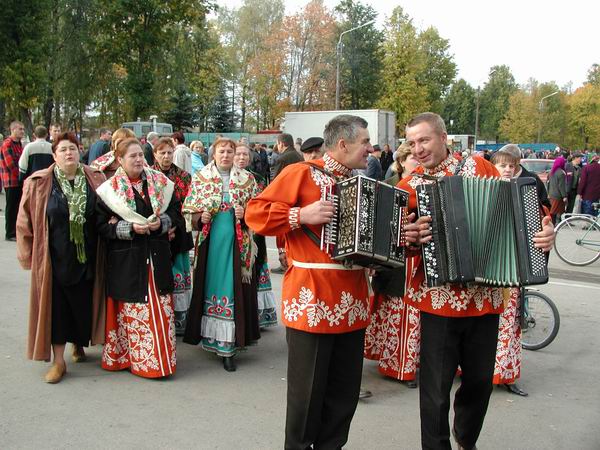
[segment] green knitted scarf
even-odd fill
[[[73,187],[62,170],[56,164],[54,168],[54,174],[60,186],[63,193],[67,199],[69,212],[70,240],[75,244],[77,252],[77,259],[82,264],[86,262],[86,258],[84,240],[84,225],[86,221],[85,214],[87,197],[86,194],[86,178],[81,164],[79,164],[76,173]]]

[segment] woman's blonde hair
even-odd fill
[[[392,171],[397,173],[402,174],[404,169],[402,164],[408,157],[411,153],[410,145],[404,141],[397,149],[394,156],[394,162],[392,166]]]
[[[125,139],[136,138],[135,133],[131,129],[125,128],[119,128],[112,133],[111,151],[116,152],[119,142]]]

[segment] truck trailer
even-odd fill
[[[364,118],[368,123],[368,129],[370,136],[372,145],[378,144],[383,148],[383,144],[389,144],[392,149],[396,149],[396,117],[394,112],[377,109],[369,110],[345,110],[323,111],[297,112],[286,112],[284,122],[282,126],[282,132],[291,134],[294,139],[300,138],[304,141],[311,137],[323,137],[324,126],[334,117],[341,114],[355,115]]]

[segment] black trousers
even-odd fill
[[[423,449],[451,449],[449,423],[450,392],[459,364],[462,371],[461,384],[455,395],[454,408],[455,413],[454,428],[458,442],[468,450],[475,445],[481,431],[493,386],[493,375],[498,334],[499,316],[495,314],[476,317],[452,318],[438,316],[421,312],[420,392],[421,439]]]
[[[5,187],[6,197],[5,226],[5,239],[16,238],[16,222],[22,191],[22,186],[16,187]]]
[[[340,449],[347,442],[351,422],[357,406],[362,374],[365,329],[339,334],[317,334],[286,328],[286,336],[288,345],[287,404],[285,439],[285,449],[301,450],[310,449]]]

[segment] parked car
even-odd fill
[[[554,160],[550,159],[521,159],[521,164],[525,169],[538,175],[545,185],[547,185],[550,172],[554,162]]]

